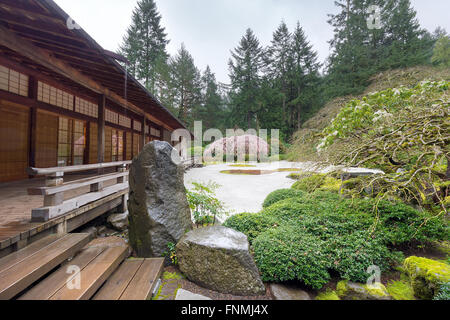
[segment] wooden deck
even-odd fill
[[[27,189],[42,187],[45,183],[45,178],[37,178],[10,183],[0,184],[0,258],[10,252],[15,251],[25,246],[30,238],[44,236],[57,231],[56,229],[63,224],[66,232],[72,231],[95,217],[120,205],[122,195],[128,192],[121,192],[94,202],[85,207],[84,210],[76,210],[66,215],[44,222],[31,222],[31,214],[33,209],[41,207],[45,197],[41,195],[28,195]],[[89,192],[90,186],[85,186],[76,190],[72,190],[64,194],[65,200],[77,197]],[[90,177],[95,176],[95,174],[78,174],[64,177],[68,182]],[[113,185],[114,181],[105,182],[105,187]],[[10,249],[5,251],[6,247]]]

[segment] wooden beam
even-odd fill
[[[98,109],[98,117],[97,126],[98,130],[97,145],[98,163],[102,163],[104,162],[105,140],[105,111],[106,99],[105,95],[101,95],[99,98]]]
[[[35,167],[36,165],[36,143],[37,135],[36,137],[37,121],[37,109],[30,107],[29,134],[29,157],[28,161],[30,166]],[[28,95],[30,99],[37,100],[37,88],[38,90],[37,80],[33,77],[29,77],[29,91]]]
[[[4,26],[0,26],[0,44],[12,50],[52,71],[57,73],[96,93],[105,95],[108,99],[113,101],[118,104],[139,114],[144,114],[144,108],[137,107],[136,105],[126,100],[116,93],[98,83],[98,82],[74,68],[64,61],[57,58],[49,51],[36,46],[30,41],[18,36],[12,31]],[[147,115],[149,119],[170,131],[175,129],[151,115]],[[172,121],[176,121],[167,111],[160,107],[160,109],[156,108],[155,113],[162,114],[164,113]]]
[[[0,44],[14,51],[18,52],[22,55],[38,63],[47,68],[72,80],[98,94],[103,94],[109,99],[131,109],[139,114],[143,114],[143,111],[138,107],[128,102],[117,94],[102,86],[92,79],[86,76],[79,71],[68,65],[64,62],[54,57],[51,53],[32,44],[28,40],[21,39],[8,29],[0,25]]]

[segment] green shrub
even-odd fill
[[[374,199],[342,199],[339,194],[320,190],[313,193],[305,193],[299,197],[283,199],[265,208],[259,213],[245,213],[230,218],[225,222],[226,226],[242,232],[248,236],[255,255],[255,260],[263,278],[270,281],[300,280],[311,286],[318,287],[330,276],[324,270],[332,271],[345,279],[357,282],[365,282],[368,276],[367,267],[377,265],[383,270],[388,270],[403,258],[402,254],[394,250],[392,245],[431,241],[448,238],[448,228],[443,219],[429,219],[430,216],[404,204],[385,201],[378,202]],[[321,261],[321,268],[317,266],[313,260]],[[281,189],[279,195],[290,194]],[[306,265],[296,266],[296,260]],[[378,211],[373,210],[378,206]],[[275,193],[274,198],[279,194]]]
[[[448,282],[446,283],[441,285],[441,286],[437,294],[434,298],[433,300],[450,300],[450,282]]]
[[[449,239],[449,231],[448,227],[442,218],[434,217],[427,213],[419,211],[405,204],[398,202],[381,201],[377,202],[372,199],[353,199],[352,206],[362,213],[367,213],[374,218],[379,217],[378,232],[379,236],[384,238],[389,244],[396,245],[406,244],[414,241],[421,242],[430,242],[438,240]]]
[[[357,231],[349,234],[345,234],[340,237],[334,237],[327,242],[327,252],[330,259],[334,259],[332,267],[340,276],[341,278],[355,282],[360,282],[365,283],[368,278],[367,267],[374,265],[380,267],[381,271],[389,270],[391,266],[400,262],[404,256],[400,253],[390,251],[388,247],[379,239],[372,239],[368,231]]]
[[[341,180],[339,180],[330,176],[322,174],[315,174],[309,175],[305,174],[302,178],[301,174],[298,178],[300,180],[296,182],[291,188],[296,190],[300,190],[306,192],[311,193],[317,190],[327,191],[334,192],[339,192],[342,184]]]
[[[278,225],[277,220],[270,216],[259,213],[242,213],[233,216],[227,219],[223,224],[223,226],[234,229],[247,235],[249,242],[252,243],[255,238],[261,233],[265,231]]]
[[[322,186],[325,181],[325,175],[319,174],[313,174],[315,175],[308,176],[296,182],[292,187],[293,189],[300,190],[306,192],[311,193],[318,189]]]
[[[315,289],[319,289],[330,280],[330,275],[328,272],[328,267],[329,263],[321,248],[324,246],[324,243],[313,236],[303,233],[288,225],[266,231],[260,235],[254,240],[253,245],[255,256],[255,260],[262,274],[263,281],[281,282],[291,280],[300,280],[309,286]]]
[[[265,200],[263,204],[263,208],[267,208],[273,204],[285,199],[301,197],[305,195],[304,194],[303,192],[299,190],[289,189],[281,189],[273,192],[268,195]]]

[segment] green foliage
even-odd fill
[[[421,299],[432,299],[440,291],[440,287],[450,281],[450,265],[444,263],[421,257],[411,256],[404,260],[403,266],[410,278],[412,286],[413,287],[415,296]]]
[[[441,65],[445,67],[450,67],[450,37],[447,35],[442,35],[437,41],[435,45],[432,58],[432,62],[437,65]]]
[[[385,90],[373,93],[360,100],[353,100],[345,106],[328,127],[323,130],[321,139],[315,146],[319,157],[326,160],[321,163],[326,164],[376,168],[381,170],[386,174],[361,178],[364,186],[376,190],[374,196],[378,198],[400,199],[411,204],[416,204],[430,211],[442,214],[447,212],[445,198],[448,193],[447,174],[446,169],[450,160],[450,138],[447,133],[450,122],[448,103],[449,81],[432,82],[424,81],[410,89],[403,87]],[[362,188],[356,193],[364,193]]]
[[[159,81],[160,72],[159,66],[166,63],[168,56],[166,51],[166,47],[169,41],[165,32],[165,28],[161,26],[161,16],[159,13],[154,0],[140,0],[137,4],[133,12],[131,25],[128,29],[120,48],[119,53],[127,57],[130,63],[128,69],[129,72],[139,80],[144,81],[146,86],[152,94],[156,94],[156,88],[161,84]]]
[[[215,196],[215,192],[219,185],[211,182],[206,185],[196,182],[192,182],[193,189],[187,191],[187,197],[189,205],[193,213],[194,220],[197,225],[201,225],[215,223],[216,219],[216,216],[221,216],[225,214],[224,204],[219,200]]]
[[[315,300],[322,300],[329,301],[336,300],[340,300],[340,298],[339,297],[335,291],[327,290],[327,291],[320,293],[316,296]]]
[[[448,282],[441,285],[439,290],[437,294],[435,296],[433,300],[446,300],[446,301],[450,300],[450,282]]]
[[[229,218],[224,225],[239,231],[247,235],[254,251],[256,262],[266,281],[300,280],[313,287],[319,288],[328,281],[331,272],[338,274],[345,279],[358,282],[365,282],[368,277],[366,271],[369,266],[376,265],[383,270],[388,270],[403,259],[402,254],[394,250],[393,246],[444,239],[448,239],[448,228],[443,219],[429,219],[430,215],[416,210],[404,204],[370,199],[346,199],[333,192],[317,191],[311,194],[305,193],[278,201],[266,207],[259,213],[244,213]],[[297,265],[296,261],[301,261],[301,266]],[[320,261],[319,267],[314,261]],[[280,194],[285,194],[284,189]]]
[[[416,17],[416,13],[409,0],[389,1],[381,0],[376,3],[380,8],[380,15],[381,29],[374,28],[370,29],[367,24],[369,17],[372,13],[369,7],[375,3],[368,1],[352,1],[340,0],[335,2],[339,9],[339,13],[330,15],[329,23],[333,26],[335,34],[331,44],[333,51],[330,57],[327,72],[325,92],[327,97],[334,97],[361,93],[368,84],[371,76],[376,73],[388,69],[406,67],[428,63],[431,55],[431,49],[434,42],[431,36],[421,29]]]
[[[281,129],[281,137],[288,137],[305,121],[307,116],[314,112],[322,104],[320,90],[321,78],[319,73],[320,65],[317,60],[317,54],[309,43],[303,30],[298,23],[292,34],[283,21],[273,34],[273,38],[268,48],[262,48],[252,30],[248,29],[237,47],[232,52],[232,57],[229,64],[230,68],[231,89],[229,93],[231,124],[247,129],[260,127]]]
[[[390,281],[387,285],[386,287],[389,294],[396,300],[416,300],[415,298],[413,289],[410,284],[409,281],[405,281],[401,280],[402,281]]]
[[[300,280],[312,288],[319,289],[331,279],[327,269],[328,263],[325,255],[320,248],[326,244],[313,236],[303,233],[299,233],[297,229],[289,225],[285,225],[278,228],[269,230],[258,237],[254,240],[253,245],[255,256],[255,260],[262,274],[263,281],[281,282],[291,280]]]
[[[341,185],[341,181],[330,176],[323,174],[313,174],[311,175],[302,177],[301,175],[297,178],[300,180],[296,182],[292,187],[293,189],[303,191],[309,193],[319,190],[334,192],[339,192]]]
[[[232,216],[225,221],[223,225],[226,227],[231,228],[246,234],[250,243],[263,232],[271,228],[278,226],[279,224],[275,218],[261,213],[240,213]]]
[[[166,251],[163,255],[164,257],[168,257],[173,265],[177,265],[178,263],[178,259],[176,253],[176,244],[171,242],[170,241],[167,245],[168,251]]]
[[[277,190],[269,194],[266,198],[263,204],[263,208],[266,208],[279,201],[286,199],[298,197],[302,197],[304,194],[303,192],[299,190],[287,189],[280,189],[282,190]]]

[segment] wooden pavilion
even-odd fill
[[[40,168],[81,165],[130,160],[151,140],[162,140],[170,142],[172,131],[186,127],[172,114],[116,61],[117,56],[101,47],[85,32],[74,24],[70,17],[51,0],[0,0],[0,183],[27,179],[27,167]]]

